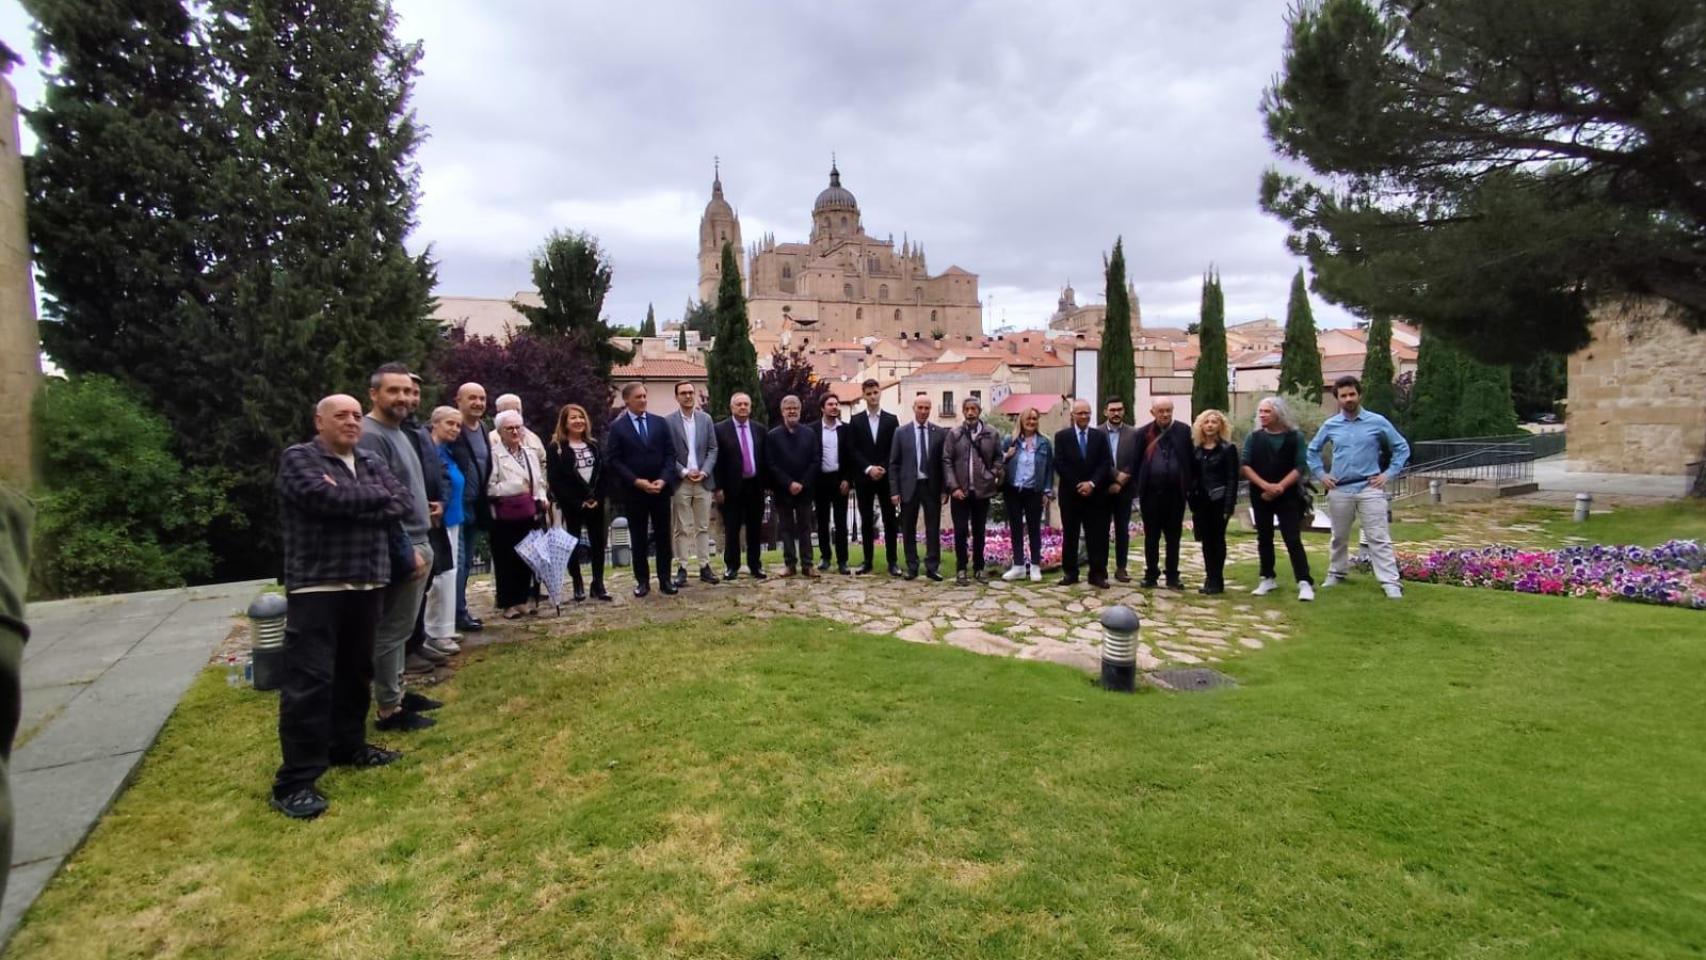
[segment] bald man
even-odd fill
[[[1135,483],[1145,540],[1145,570],[1143,587],[1155,588],[1163,572],[1168,589],[1183,590],[1179,564],[1179,552],[1187,495],[1195,483],[1196,462],[1190,428],[1174,418],[1174,405],[1171,399],[1159,398],[1152,403],[1152,421],[1138,431],[1138,465]],[[1160,570],[1159,545],[1164,537],[1166,545],[1165,568]]]
[[[463,494],[463,523],[459,531],[460,540],[457,558],[455,628],[457,633],[471,633],[483,630],[483,623],[469,613],[466,598],[466,584],[480,534],[489,526],[490,520],[486,493],[492,467],[489,427],[484,418],[487,406],[487,394],[482,384],[470,382],[460,386],[455,396],[455,405],[462,417],[462,431],[450,445],[451,455],[465,479]]]
[[[287,608],[279,720],[282,761],[273,785],[271,806],[290,818],[309,819],[324,813],[328,802],[315,783],[330,766],[375,767],[393,762],[401,755],[365,742],[365,726],[374,671],[374,645],[387,585],[393,580],[393,531],[417,511],[413,496],[380,457],[357,446],[363,434],[363,408],[353,396],[333,395],[321,400],[315,410],[316,438],[287,448],[281,458],[276,483],[279,496]],[[410,576],[423,579],[430,567],[416,554]]]
[[[1079,582],[1079,545],[1081,532],[1088,556],[1089,584],[1100,589],[1107,589],[1108,531],[1107,499],[1115,474],[1112,452],[1104,434],[1093,427],[1090,401],[1079,399],[1072,403],[1070,425],[1055,434],[1054,454],[1063,531],[1063,575],[1059,585],[1072,585]]]

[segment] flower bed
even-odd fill
[[[1505,590],[1523,593],[1596,598],[1706,610],[1706,549],[1697,541],[1671,541],[1651,549],[1635,546],[1574,546],[1556,550],[1531,550],[1506,546],[1435,551],[1424,555],[1399,553],[1400,578],[1407,580]]]
[[[986,530],[985,547],[986,568],[1000,572],[1010,566],[1013,554],[1009,530],[1004,527],[991,526]],[[1053,570],[1061,567],[1062,547],[1062,530],[1044,525],[1041,534],[1044,570]],[[941,550],[946,555],[953,555],[954,539],[951,523],[944,523],[941,538]],[[1025,552],[1029,553],[1029,545],[1027,541]]]

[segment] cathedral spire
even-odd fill
[[[713,198],[719,199],[723,197],[723,188],[720,179],[720,157],[714,155],[714,167]]]

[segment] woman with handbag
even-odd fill
[[[1245,439],[1242,474],[1250,483],[1251,505],[1257,530],[1261,580],[1251,595],[1263,596],[1278,588],[1272,526],[1277,521],[1298,586],[1298,600],[1308,602],[1314,598],[1310,566],[1301,538],[1301,526],[1312,513],[1305,491],[1307,442],[1282,398],[1269,396],[1257,405],[1257,427]]]
[[[517,620],[525,615],[525,606],[535,594],[534,576],[530,567],[516,552],[517,545],[538,525],[548,502],[546,478],[537,467],[534,453],[524,445],[523,420],[520,413],[512,410],[498,413],[495,422],[500,443],[493,449],[491,474],[487,489],[493,516],[489,533],[496,590],[495,604],[507,620]]]
[[[600,448],[590,435],[590,418],[581,405],[570,403],[561,408],[556,427],[547,449],[547,473],[550,491],[562,514],[564,529],[579,540],[570,562],[574,602],[583,602],[588,595],[582,579],[582,559],[590,553],[592,572],[590,594],[595,600],[612,601],[603,584],[603,578],[607,531],[604,506],[603,466]]]
[[[1198,592],[1205,594],[1219,594],[1224,592],[1223,574],[1227,551],[1226,529],[1236,507],[1240,466],[1238,450],[1228,439],[1228,426],[1224,416],[1219,410],[1207,409],[1197,416],[1192,427],[1193,450],[1196,461],[1196,483],[1189,496],[1195,538],[1201,543],[1205,568],[1205,580]]]

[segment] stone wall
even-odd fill
[[[1567,454],[1572,470],[1648,474],[1682,474],[1687,464],[1700,458],[1706,434],[1706,334],[1690,333],[1672,319],[1672,308],[1659,300],[1610,305],[1595,312],[1591,344],[1568,359]]]
[[[36,326],[35,301],[26,228],[24,178],[19,146],[19,126],[15,93],[9,81],[0,76],[0,438],[0,481],[27,488],[31,462],[30,417],[32,401],[40,381],[38,336]]]

